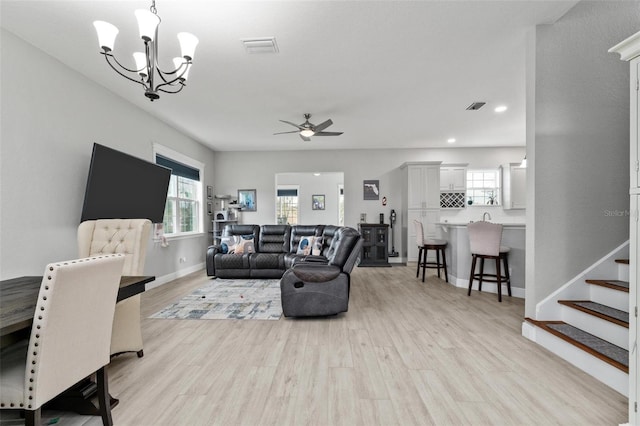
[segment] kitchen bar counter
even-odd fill
[[[467,223],[441,222],[437,224],[439,237],[447,241],[447,261],[449,282],[459,287],[468,288],[470,270],[471,266],[471,256],[467,228]],[[508,259],[511,278],[512,293],[514,297],[525,298],[525,235],[526,225],[522,223],[501,223],[503,227],[502,245],[510,247],[509,259]],[[497,289],[495,283],[484,282],[483,291],[496,293]],[[495,274],[495,263],[491,261],[485,261],[485,270]],[[474,290],[477,290],[477,281],[474,281]],[[506,287],[503,287],[503,295],[506,295]]]

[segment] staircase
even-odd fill
[[[541,345],[624,395],[628,397],[629,347],[629,263],[628,258],[621,258],[616,256],[628,256],[628,243],[625,243],[539,304],[536,310],[536,319],[526,318],[523,324],[523,335]]]

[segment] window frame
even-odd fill
[[[189,237],[198,236],[205,234],[204,220],[207,216],[206,207],[206,197],[204,193],[206,186],[204,185],[205,169],[205,164],[172,149],[154,142],[153,147],[153,162],[156,163],[157,154],[175,162],[183,164],[199,171],[199,181],[196,181],[196,188],[195,193],[197,196],[195,200],[196,205],[195,208],[196,215],[195,222],[197,228],[193,231],[167,233],[167,229],[163,229],[164,235],[167,239],[177,239]],[[171,199],[176,201],[176,212],[179,212],[179,202],[182,200],[193,201],[190,199],[180,198],[177,193],[175,197],[170,197],[167,194],[167,203]],[[178,220],[177,227],[179,227],[179,222],[180,216],[178,215]],[[179,177],[172,174],[172,178],[174,176]]]
[[[465,183],[467,200],[475,196],[471,195],[473,190],[488,191],[494,191],[494,198],[496,201],[492,204],[482,203],[482,204],[474,202],[471,204],[467,204],[467,207],[498,207],[502,206],[501,181],[501,172],[500,168],[483,168],[479,169],[467,169]],[[495,185],[493,186],[480,187],[470,186],[470,182],[475,180],[470,178],[471,173],[491,173],[495,175]],[[484,199],[486,200],[487,196],[483,195]]]
[[[296,223],[290,225],[297,225],[300,220],[300,185],[290,185],[284,184],[282,185],[276,185],[275,213],[275,223],[279,225],[279,212],[280,200],[281,196],[278,195],[278,190],[295,190],[296,194],[295,196],[296,200],[295,213]],[[294,198],[294,196],[285,196],[284,198]]]

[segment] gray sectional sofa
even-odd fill
[[[317,316],[332,315],[347,311],[349,298],[350,274],[359,259],[362,242],[360,234],[354,228],[329,225],[263,225],[227,224],[223,230],[221,244],[210,246],[207,251],[206,263],[208,275],[220,278],[280,278],[283,310],[285,316]]]

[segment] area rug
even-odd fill
[[[243,319],[266,320],[278,320],[282,314],[279,279],[222,279],[218,278],[210,281],[190,294],[149,317],[151,318],[170,319]]]

